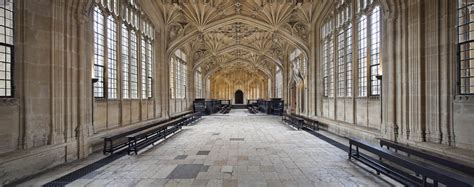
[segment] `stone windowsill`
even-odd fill
[[[13,97],[9,98],[11,97],[7,97],[5,98],[0,98],[0,106],[13,106],[18,105],[18,99]]]
[[[474,95],[457,95],[456,97],[455,95],[453,102],[456,103],[473,103],[474,105]]]

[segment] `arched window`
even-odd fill
[[[151,30],[151,27],[148,22],[144,21],[142,22],[141,39],[141,50],[140,50],[142,54],[141,64],[142,86],[142,98],[151,98],[152,96],[152,86],[151,88],[152,80],[152,69],[153,51],[153,47],[152,43],[153,39],[153,33],[149,30]]]
[[[138,57],[137,52],[138,54],[137,43],[137,37],[136,32],[132,29],[130,36],[130,96],[133,100],[138,98],[138,64],[137,59]]]
[[[202,77],[201,68],[199,67],[195,73],[195,93],[196,91],[195,96],[197,98],[203,98],[203,90]]]
[[[108,74],[108,98],[111,99],[116,99],[117,97],[117,43],[117,28],[116,30],[117,25],[115,19],[111,14],[107,18],[107,46],[108,52],[107,56],[108,56],[107,62]]]
[[[381,92],[381,83],[380,76],[382,75],[381,44],[381,18],[382,16],[380,7],[372,0],[357,0],[358,9],[357,7],[358,21],[358,67],[359,95],[357,96],[364,97],[369,95],[372,96],[378,96]]]
[[[353,34],[352,23],[352,18],[356,17],[355,23],[357,27],[356,39],[357,51],[357,73],[358,91],[357,96],[362,97],[380,95],[381,89],[381,83],[380,76],[382,75],[381,44],[381,8],[372,0],[356,0],[357,6],[357,14],[353,15],[351,6],[354,1],[348,0],[341,0],[337,5],[333,16],[325,22],[321,30],[322,61],[321,68],[322,69],[323,93],[325,97],[331,97],[335,96],[334,89],[337,89],[337,97],[351,97],[353,94],[353,79],[352,38]],[[336,86],[334,79],[337,81]]]
[[[334,73],[334,62],[333,51],[334,53],[333,42],[334,38],[333,31],[334,31],[333,27],[333,23],[332,19],[330,19],[323,25],[322,29],[321,34],[322,32],[322,38],[321,42],[323,59],[322,60],[322,68],[321,66],[323,77],[323,93],[325,97],[333,97],[334,95],[334,83],[333,79]]]
[[[187,59],[186,54],[181,51],[182,50],[177,50],[172,56],[170,60],[170,82],[171,98],[176,99],[182,99],[186,98],[187,73]]]
[[[13,14],[14,10],[14,5],[13,0],[4,0],[2,4],[0,4],[0,53],[2,57],[0,60],[0,97],[13,97],[13,59],[14,43],[13,39],[14,31],[14,18]]]
[[[121,48],[122,60],[121,58],[122,64],[122,97],[126,99],[130,98],[130,89],[129,85],[130,77],[130,63],[129,52],[130,54],[129,47],[129,32],[127,27],[123,22],[122,27],[122,31],[121,36],[122,36],[121,40],[122,44]]]
[[[96,0],[93,19],[94,23],[94,78],[99,79],[94,85],[94,97],[102,98],[115,99],[119,97],[118,84],[121,83],[122,92],[121,97],[127,99],[129,98],[134,99],[139,99],[139,83],[141,83],[141,94],[142,98],[149,98],[153,96],[151,92],[152,86],[153,38],[154,32],[152,26],[145,18],[138,15],[144,15],[134,1],[104,0]],[[119,61],[120,63],[121,73],[119,73]],[[138,79],[140,75],[143,79]],[[118,61],[119,54],[121,59]],[[120,37],[120,43],[118,42]]]
[[[358,75],[358,83],[359,83],[358,87],[359,91],[358,96],[367,96],[367,16],[363,15],[359,18],[358,23]]]
[[[276,89],[275,93],[275,97],[278,98],[282,98],[283,88],[283,74],[280,68],[278,66],[276,70],[275,81],[275,89]]]
[[[458,36],[458,60],[459,90],[460,94],[474,94],[474,30],[474,5],[471,1],[465,0],[458,0],[458,24],[457,28]]]
[[[100,9],[97,5],[94,9],[94,65],[94,77],[99,80],[94,84],[94,97],[104,97],[104,91],[105,85],[104,87],[105,67],[105,62],[104,58],[105,54],[105,32],[104,17]]]
[[[337,89],[337,96],[340,97],[352,96],[352,37],[351,10],[351,6],[350,1],[345,1],[337,7],[336,22],[336,26],[335,30],[337,33],[337,68],[337,82],[338,80]]]

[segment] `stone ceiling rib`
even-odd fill
[[[175,50],[180,49],[186,52],[194,70],[200,69],[206,75],[212,75],[218,72],[222,72],[226,69],[236,68],[255,73],[255,69],[265,77],[271,77],[271,73],[277,67],[283,69],[282,62],[290,50],[299,49],[308,57],[310,26],[313,20],[314,11],[321,3],[309,0],[298,3],[292,0],[155,0],[138,0],[158,7],[156,14],[163,19],[166,51],[166,56],[173,54]]]
[[[287,42],[299,48],[307,54],[308,50],[307,43],[300,38],[294,36],[290,33],[286,31],[280,30],[276,27],[268,24],[262,21],[257,20],[250,17],[239,15],[234,15],[208,24],[202,31],[195,29],[184,35],[180,37],[171,43],[167,51],[168,54],[170,54],[183,45],[203,33],[209,32],[218,28],[222,26],[237,22],[239,22],[254,26],[255,26],[270,33],[276,33],[282,36],[285,40]]]
[[[248,65],[247,68],[251,69],[254,67],[255,67],[264,74],[267,78],[271,77],[271,73],[266,69],[262,67],[253,65],[252,62],[249,61],[245,59],[234,59],[227,63],[220,66],[215,66],[207,72],[204,76],[206,78],[210,77],[211,76],[218,71],[226,68],[229,67],[241,65],[243,65],[238,63],[242,63]],[[230,69],[232,68],[227,68]]]
[[[258,49],[248,45],[239,44],[235,45],[229,46],[218,51],[214,54],[209,54],[199,59],[195,64],[193,69],[196,69],[200,67],[201,65],[214,56],[225,54],[233,51],[237,49],[240,49],[248,51],[258,51]],[[282,69],[282,65],[280,60],[270,55],[266,54],[263,54],[261,55],[273,62],[278,66]]]

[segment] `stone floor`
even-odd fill
[[[125,156],[68,185],[69,186],[224,186],[228,187],[237,186],[267,186],[271,187],[286,186],[392,186],[392,184],[349,161],[345,152],[303,131],[296,131],[287,126],[282,124],[280,117],[248,114],[246,110],[232,110],[230,114],[224,115],[208,116],[195,125],[186,127],[180,133],[160,144],[133,156]]]

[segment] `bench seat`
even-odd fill
[[[438,182],[449,186],[474,186],[474,179],[470,177],[464,176],[430,164],[422,161],[412,159],[412,158],[375,146],[363,141],[351,138],[349,141],[349,151],[348,153],[349,159],[353,158],[376,170],[378,173],[382,173],[403,184],[409,186],[438,186]],[[360,152],[359,149],[363,149],[371,154],[376,156],[376,159]],[[408,174],[392,166],[395,165],[399,168],[413,172],[414,175]],[[431,179],[433,183],[429,183],[427,179]],[[387,163],[383,161],[389,161]],[[355,147],[355,152],[353,149]],[[378,159],[378,161],[373,161]],[[415,177],[420,176],[422,177]]]
[[[138,151],[150,145],[154,145],[154,142],[164,139],[168,136],[179,131],[182,127],[190,124],[201,118],[202,115],[199,113],[193,113],[182,117],[151,128],[147,129],[128,135],[127,134],[128,144],[128,149],[127,151],[129,155],[132,153],[138,154]]]

